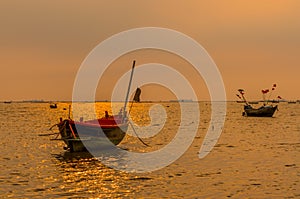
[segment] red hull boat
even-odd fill
[[[123,139],[125,137],[128,126],[128,122],[127,119],[121,116],[117,115],[118,116],[111,116],[105,117],[98,119],[93,120],[83,121],[76,122],[70,119],[62,120],[62,118],[58,125],[61,138],[66,144],[68,149],[72,152],[86,151],[88,146],[88,149],[103,149],[109,146],[108,140],[114,145],[118,145]]]
[[[68,149],[72,152],[78,152],[88,150],[100,150],[111,147],[113,145],[118,145],[123,139],[125,137],[129,122],[128,123],[126,107],[128,99],[132,78],[135,65],[135,61],[133,61],[133,64],[129,83],[126,97],[124,107],[120,111],[118,115],[109,116],[107,111],[105,111],[105,117],[98,119],[84,121],[81,118],[80,121],[73,121],[70,117],[70,111],[69,114],[69,119],[62,120],[62,117],[59,124],[57,124],[61,138],[66,144]],[[138,95],[141,94],[139,90]]]

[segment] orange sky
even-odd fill
[[[0,79],[0,100],[24,100],[33,99],[56,100],[70,100],[72,96],[73,83],[78,69],[89,52],[102,41],[114,34],[133,28],[152,26],[173,29],[181,32],[193,38],[205,48],[218,66],[224,80],[228,100],[236,100],[236,89],[245,88],[248,99],[261,99],[260,89],[271,88],[273,83],[277,83],[278,87],[273,95],[279,95],[287,99],[300,99],[299,79],[300,69],[300,61],[299,57],[300,47],[300,1],[282,0],[232,1],[137,1],[64,1],[33,1],[1,0],[0,5],[0,64],[1,68]],[[130,63],[132,59],[137,58],[137,64],[149,62],[164,62],[182,72],[193,84],[200,100],[208,100],[208,94],[204,83],[183,60],[156,52],[146,51],[122,57],[116,61],[114,65]],[[97,95],[99,99],[107,99],[110,92],[104,89]],[[148,94],[144,94],[145,101],[152,97]],[[112,73],[107,73],[107,79],[113,78]],[[121,70],[127,71],[126,67]]]

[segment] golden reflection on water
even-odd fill
[[[113,198],[120,197],[122,198],[131,196],[136,191],[140,189],[139,181],[151,180],[151,177],[140,177],[140,176],[119,171],[109,168],[100,163],[97,159],[93,157],[87,152],[73,153],[66,152],[56,156],[57,161],[58,160],[57,164],[62,175],[63,183],[60,187],[61,190],[69,193],[73,196],[96,196],[100,198]]]

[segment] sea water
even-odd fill
[[[49,130],[51,126],[59,122],[60,117],[69,118],[69,103],[58,103],[58,109],[50,109],[48,103],[14,103],[8,104],[0,103],[0,159],[0,198],[133,198],[300,198],[300,104],[279,103],[279,109],[272,118],[254,118],[242,116],[243,106],[234,102],[227,102],[227,111],[224,126],[215,146],[208,155],[200,160],[198,154],[209,127],[211,112],[211,102],[199,102],[200,114],[200,122],[195,136],[188,150],[184,152],[182,156],[169,165],[157,170],[139,173],[122,171],[108,167],[88,153],[70,153],[62,148],[66,145],[60,140],[55,140],[57,129]],[[160,131],[150,137],[140,138],[150,146],[146,146],[133,136],[133,131],[129,128],[128,133],[119,146],[123,150],[141,153],[147,153],[159,150],[172,141],[178,130],[181,118],[180,104],[173,102],[139,103],[133,105],[130,111],[131,119],[136,127],[151,125],[158,127]],[[96,117],[102,117],[107,109],[111,115],[110,103],[98,102],[95,106],[90,103],[83,103],[79,105],[83,119],[93,119],[89,110],[95,110]],[[164,110],[163,114],[155,112],[156,108],[149,112],[153,106],[158,104]],[[197,114],[197,110],[190,110],[187,114]],[[159,117],[163,115],[162,119],[156,120],[150,116]],[[165,121],[163,125],[158,121]],[[185,106],[190,106],[186,101]]]

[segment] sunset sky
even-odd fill
[[[274,83],[278,84],[273,97],[280,96],[288,100],[300,99],[300,1],[295,0],[215,1],[180,1],[164,0],[141,1],[137,0],[125,1],[100,0],[86,1],[72,1],[2,0],[0,4],[0,65],[1,69],[0,78],[0,101],[9,100],[28,100],[33,99],[56,100],[71,100],[73,85],[79,67],[90,51],[102,41],[117,33],[134,28],[149,27],[161,27],[175,30],[187,35],[195,40],[205,48],[218,67],[223,78],[228,100],[236,100],[237,89],[241,88],[245,89],[247,98],[255,100],[261,99],[261,89],[271,88]],[[186,61],[169,53],[152,50],[138,51],[121,57],[112,64],[110,71],[106,72],[103,80],[99,82],[99,88],[97,92],[97,100],[109,99],[112,86],[106,86],[106,80],[112,80],[111,84],[130,68],[133,59],[137,59],[137,65],[154,62],[166,64],[181,72],[192,84],[200,101],[209,99],[205,84]],[[145,90],[142,94],[143,100],[169,99],[171,95],[162,91],[158,97],[151,86],[145,86]]]

